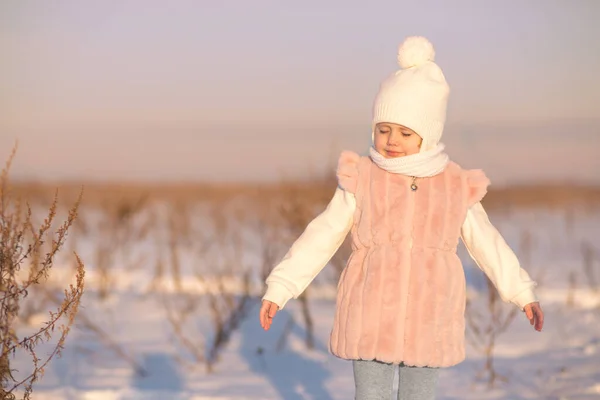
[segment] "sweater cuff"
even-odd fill
[[[270,301],[278,305],[279,310],[283,309],[287,302],[293,297],[293,293],[283,285],[279,283],[275,282],[269,282],[266,292],[262,299]]]
[[[529,288],[521,292],[511,299],[511,302],[518,306],[522,311],[524,311],[524,307],[528,304],[535,302],[539,301],[538,300],[532,288]]]

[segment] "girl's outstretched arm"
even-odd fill
[[[354,213],[356,206],[356,201],[353,193],[338,187],[332,199],[325,210],[309,223],[302,235],[296,240],[281,262],[272,270],[266,280],[268,287],[263,299],[274,302],[281,310],[289,299],[298,297],[326,265],[341,245],[352,226]]]
[[[492,282],[498,291],[502,301],[511,302],[523,310],[527,305],[538,301],[533,290],[537,283],[531,279],[528,273],[521,267],[515,254],[495,227],[491,223],[481,203],[477,202],[469,208],[461,230],[461,237],[471,257]]]

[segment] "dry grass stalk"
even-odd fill
[[[0,339],[2,350],[0,357],[0,395],[2,399],[16,399],[15,390],[23,390],[23,399],[30,399],[34,383],[43,376],[44,369],[53,358],[60,355],[71,327],[77,314],[84,288],[84,265],[76,254],[76,282],[64,290],[64,296],[60,302],[56,311],[50,312],[49,319],[35,332],[25,337],[19,337],[15,326],[20,314],[23,301],[31,291],[45,284],[56,256],[63,246],[68,232],[76,217],[81,198],[81,192],[66,221],[54,232],[48,252],[42,257],[40,251],[55,219],[57,206],[57,195],[52,203],[45,220],[37,229],[33,225],[31,208],[18,200],[14,201],[10,189],[8,175],[12,161],[16,153],[16,146],[0,176],[0,273],[0,306]],[[25,377],[15,380],[10,364],[11,358],[22,351],[30,355],[32,362],[32,370],[24,373]],[[37,345],[55,339],[56,343],[47,356],[39,357],[36,351]],[[56,330],[60,331],[57,339],[53,335]],[[59,322],[63,317],[66,321],[61,326]],[[28,268],[28,273],[22,274]]]
[[[175,288],[178,292],[182,292],[182,282],[179,249],[180,248],[179,243],[190,235],[189,225],[185,223],[188,221],[187,209],[178,207],[171,210],[172,212],[168,221],[169,231],[169,249],[171,272]]]
[[[596,251],[592,245],[586,241],[581,242],[581,250],[583,262],[583,267],[587,282],[591,290],[595,293],[600,293],[600,287],[596,273],[594,269],[594,260],[600,259]]]
[[[167,226],[167,237],[164,236],[159,229],[155,229],[155,237],[157,253],[157,259],[155,263],[153,278],[147,290],[151,292],[161,289],[169,272],[173,283],[173,285],[178,293],[184,291],[182,279],[183,279],[180,260],[182,251],[197,252],[199,258],[203,257],[208,248],[212,246],[215,239],[214,235],[209,234],[203,230],[195,231],[192,223],[193,219],[191,203],[182,202],[170,205],[167,216],[167,220],[162,222]],[[167,245],[167,254],[165,257],[164,246],[165,242]],[[162,225],[156,221],[153,226],[158,227]],[[213,207],[217,208],[220,204],[214,204]]]
[[[204,228],[200,239],[183,243],[193,243],[197,247],[195,253],[202,262],[193,272],[198,284],[205,289],[202,295],[187,291],[180,285],[175,285],[175,294],[163,297],[163,303],[167,314],[167,318],[173,330],[175,340],[190,353],[195,363],[203,363],[208,373],[213,373],[221,351],[247,315],[251,304],[250,285],[250,270],[243,267],[243,256],[244,244],[240,230],[235,224],[240,217],[235,214],[234,210],[228,210],[227,205],[222,205],[208,211],[213,229]],[[174,228],[176,224],[171,223],[169,246],[171,264],[170,269],[182,273],[180,262],[181,258],[177,255],[181,249],[180,231]],[[185,329],[190,325],[190,319],[198,317],[196,311],[204,307],[208,308],[212,324],[212,331],[210,335],[195,329]],[[241,275],[243,286],[240,294],[226,288],[232,277]],[[175,306],[168,297],[172,297],[178,302]],[[226,217],[234,215],[234,221]],[[183,279],[180,274],[174,279]]]
[[[487,301],[482,313],[477,307],[473,306],[471,299],[467,299],[466,306],[467,338],[476,350],[484,355],[486,360],[483,369],[477,374],[476,379],[484,379],[489,388],[493,388],[498,380],[506,382],[507,378],[497,372],[494,366],[494,351],[497,338],[504,332],[505,332],[519,312],[516,307],[512,307],[507,312],[505,306],[502,302],[492,282],[486,276],[487,290]]]
[[[210,269],[216,272],[217,278],[216,287],[207,293],[207,297],[214,331],[207,352],[206,364],[207,372],[214,372],[214,366],[220,358],[220,354],[232,335],[238,328],[247,315],[252,304],[252,297],[250,292],[251,270],[244,266],[243,256],[244,248],[243,234],[238,225],[242,217],[236,210],[230,210],[226,207],[221,207],[219,211],[215,210],[211,213],[214,223],[214,231],[218,240],[212,242],[216,245],[204,260],[214,267]],[[226,284],[232,277],[241,276],[243,285],[241,293],[237,294],[226,289]],[[205,273],[196,270],[196,276],[200,283],[206,286]],[[227,218],[232,214],[233,218]]]
[[[180,302],[175,306],[171,305],[167,294],[163,295],[162,302],[166,312],[167,319],[173,330],[174,339],[186,349],[191,355],[195,364],[204,364],[206,360],[205,353],[205,339],[203,335],[198,333],[188,334],[185,328],[189,320],[200,307],[202,304],[200,297],[192,293],[180,293],[178,296]]]
[[[477,307],[474,307],[471,300],[467,299],[466,308],[467,338],[474,348],[485,356],[486,360],[484,367],[477,375],[476,379],[485,379],[489,388],[494,387],[497,381],[507,381],[507,377],[498,373],[494,366],[494,351],[497,338],[506,331],[520,311],[514,306],[508,306],[502,302],[494,285],[486,275],[487,299],[483,314]],[[534,240],[530,230],[522,230],[519,249],[519,257],[523,265],[531,265],[534,246]],[[539,284],[544,277],[538,273],[536,280]]]
[[[577,286],[576,278],[576,274],[574,270],[569,273],[569,286],[565,303],[568,308],[573,308],[575,304],[575,294]]]
[[[241,323],[248,314],[252,301],[250,294],[250,273],[247,271],[244,275],[244,290],[240,297],[225,292],[222,279],[220,282],[217,294],[209,293],[209,303],[214,330],[213,340],[211,341],[206,361],[207,372],[212,373],[214,370],[214,366],[219,360],[221,351],[222,351],[234,332],[238,329]]]
[[[301,188],[290,185],[278,208],[279,212],[279,216],[284,222],[285,230],[289,232],[288,241],[290,244],[294,241],[303,233],[307,226],[325,207],[332,195],[331,188],[335,189],[335,176],[327,176],[324,181],[320,183],[319,187],[325,187],[329,186],[330,190],[313,191],[312,196],[307,196],[300,192]],[[305,342],[307,349],[313,349],[315,346],[315,341],[314,326],[309,304],[310,289],[308,287],[299,297],[306,334],[305,338]],[[284,330],[283,336],[291,332]],[[336,276],[339,277],[340,270]]]
[[[166,241],[168,245],[167,263],[165,257],[159,252],[154,275],[149,288],[150,292],[157,291],[163,283],[167,270],[171,272],[174,284],[175,294],[163,293],[160,298],[173,333],[173,340],[191,355],[194,364],[202,364],[206,363],[205,350],[205,340],[204,335],[196,331],[189,333],[187,328],[189,321],[193,319],[202,305],[201,297],[196,293],[185,291],[181,282],[181,269],[179,253],[182,247],[186,247],[192,243],[189,239],[192,235],[191,227],[187,221],[189,217],[187,208],[176,207],[171,209],[166,222],[168,226],[168,237]],[[160,248],[161,238],[157,237],[157,247]],[[180,362],[184,361],[184,357],[177,357]]]
[[[583,262],[583,267],[585,278],[591,291],[593,292],[596,297],[598,302],[595,308],[600,308],[600,271],[594,269],[595,265],[600,265],[600,259],[600,253],[587,241],[583,241],[581,245],[581,250]]]
[[[270,249],[275,249],[278,245],[289,246],[302,234],[314,217],[324,210],[336,187],[336,178],[334,174],[329,174],[323,178],[316,180],[311,188],[289,182],[281,185],[281,189],[278,196],[270,199],[269,208],[279,211],[276,215],[271,215],[272,219],[279,221],[279,243],[270,242]],[[300,303],[306,333],[305,342],[307,349],[313,349],[315,345],[314,324],[310,309],[310,285],[298,299]],[[351,252],[350,241],[347,239],[329,262],[335,268],[330,279],[336,284]],[[275,253],[271,251],[269,257],[265,257],[262,274],[264,280],[275,264]],[[279,343],[285,343],[286,336],[291,331],[285,328]]]
[[[115,284],[114,270],[117,265],[117,259],[126,264],[130,268],[140,263],[132,260],[130,252],[134,244],[144,239],[149,233],[153,224],[152,213],[146,212],[147,197],[141,196],[136,198],[121,199],[111,203],[106,201],[102,206],[102,218],[98,226],[99,232],[94,232],[88,228],[87,232],[91,234],[97,244],[96,251],[95,264],[98,275],[98,295],[101,300],[105,300]],[[146,218],[138,224],[140,215]]]
[[[305,331],[306,333],[305,342],[307,349],[315,349],[315,344],[314,325],[312,316],[310,312],[310,307],[308,301],[308,295],[307,297],[308,289],[299,298],[300,303],[301,305],[302,313],[305,325]]]
[[[126,362],[130,364],[136,374],[140,376],[146,376],[147,372],[131,355],[98,324],[94,323],[85,313],[79,312],[77,316],[77,328],[83,331],[85,330],[93,333],[100,343],[105,347],[109,349]],[[61,300],[59,296],[53,291],[45,290],[44,293],[45,299],[55,304],[59,304]]]
[[[532,259],[534,244],[534,239],[532,234],[529,229],[524,229],[521,233],[519,248],[519,258],[522,265],[528,266],[532,265]],[[530,268],[526,268],[529,270]]]
[[[272,201],[266,201],[262,202],[256,202],[257,216],[252,227],[258,241],[258,245],[260,249],[260,257],[262,264],[260,268],[260,281],[264,283],[267,277],[278,260],[285,251],[281,238],[283,229],[283,222],[273,207]]]

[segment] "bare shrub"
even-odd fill
[[[16,399],[16,390],[23,390],[23,399],[30,399],[34,384],[43,375],[44,369],[54,356],[60,355],[71,327],[77,314],[84,288],[84,266],[76,253],[76,282],[64,290],[64,296],[55,310],[37,331],[23,337],[18,334],[16,326],[24,299],[28,296],[29,292],[45,285],[56,256],[63,246],[69,231],[76,217],[81,198],[81,194],[69,213],[67,220],[51,235],[51,244],[48,250],[43,256],[41,250],[50,231],[57,212],[57,195],[52,203],[45,219],[38,228],[33,225],[31,207],[23,205],[22,201],[13,199],[9,184],[8,173],[16,151],[16,146],[0,176],[0,271],[0,291],[1,295],[0,324],[0,338],[2,349],[0,357],[0,395],[2,399]],[[15,379],[11,365],[11,358],[22,353],[29,354],[32,364],[31,371],[26,371],[23,378]],[[53,339],[57,341],[47,356],[39,357],[36,346]],[[60,332],[57,339],[53,335],[56,330]],[[62,325],[58,324],[62,318],[67,319]]]
[[[242,231],[240,227],[242,217],[224,203],[215,204],[206,214],[211,218],[204,221],[206,226],[194,233],[196,239],[192,241],[180,241],[179,236],[182,232],[174,228],[176,224],[171,223],[169,249],[170,271],[176,271],[174,279],[182,281],[186,272],[194,274],[185,276],[186,282],[190,283],[190,278],[194,279],[195,284],[185,287],[180,283],[174,285],[174,293],[165,294],[162,300],[176,345],[182,347],[191,357],[194,364],[204,364],[207,373],[213,373],[221,352],[247,315],[252,304],[251,287],[251,269],[247,267],[243,257],[245,245]],[[194,255],[193,268],[184,272],[181,262],[180,250],[186,250]],[[199,328],[196,318],[201,318],[200,311],[208,311],[211,327],[210,331]]]
[[[507,377],[499,373],[494,366],[494,356],[495,346],[499,336],[507,330],[515,318],[521,311],[513,305],[508,305],[503,302],[491,280],[485,275],[487,296],[485,304],[481,307],[475,306],[470,298],[467,298],[466,307],[467,339],[477,351],[485,357],[484,367],[478,373],[475,378],[486,382],[488,388],[493,388],[498,381],[507,382]],[[521,233],[519,249],[519,257],[523,265],[531,265],[534,246],[534,240],[530,230],[525,229]],[[537,274],[536,280],[539,284],[543,278],[543,274]]]
[[[323,210],[329,199],[330,192],[326,190],[314,190],[309,191],[302,187],[290,185],[283,194],[283,200],[278,209],[286,229],[289,233],[288,240],[290,244],[301,235],[311,221]],[[310,295],[310,285],[298,298],[300,303],[306,332],[305,343],[308,349],[312,349],[315,347],[314,326],[308,300]],[[318,187],[325,187],[325,185],[320,186],[314,185]]]
[[[577,289],[577,282],[576,275],[575,271],[570,271],[569,276],[569,285],[568,289],[565,303],[568,308],[573,308],[575,304],[575,293]]]
[[[598,281],[599,277],[595,275],[598,273],[594,269],[595,260],[600,258],[597,253],[593,246],[587,241],[583,241],[581,244],[581,251],[583,264],[583,268],[586,279],[591,290],[596,293],[600,293],[600,286]]]
[[[598,251],[587,241],[583,241],[581,244],[581,250],[583,265],[582,264],[585,278],[588,284],[589,288],[596,297],[598,302],[596,307],[600,309],[600,271],[595,268],[596,264],[600,266],[600,256]]]
[[[507,378],[497,372],[494,366],[494,351],[497,338],[504,332],[505,332],[519,312],[518,308],[512,307],[508,311],[505,303],[503,304],[492,282],[486,276],[487,290],[487,299],[484,307],[478,307],[474,306],[472,300],[467,298],[466,306],[467,338],[474,348],[484,356],[486,360],[483,369],[480,370],[476,377],[477,380],[484,380],[490,388],[494,387],[498,380],[506,382]]]
[[[92,228],[82,225],[95,239],[96,246],[95,261],[95,268],[98,274],[98,295],[101,300],[105,300],[115,284],[114,270],[120,264],[127,264],[120,266],[130,268],[140,264],[140,260],[133,260],[131,255],[132,245],[142,241],[149,233],[153,222],[151,212],[145,212],[149,198],[142,194],[136,198],[132,196],[128,198],[115,199],[103,202],[101,210],[102,217],[96,226],[97,232],[94,232]]]
[[[255,237],[257,241],[258,252],[260,256],[261,264],[259,278],[263,284],[277,261],[285,254],[286,248],[287,240],[283,239],[283,234],[286,228],[285,222],[274,205],[273,199],[266,198],[255,200],[256,213],[255,217],[249,225],[255,233]]]
[[[122,345],[112,336],[105,330],[101,324],[94,322],[94,318],[88,317],[85,312],[79,312],[77,315],[77,327],[79,331],[84,332],[91,333],[96,341],[102,344],[107,349],[112,352],[131,366],[137,376],[146,376],[148,373]],[[61,300],[60,296],[52,291],[48,290],[44,290],[44,296],[45,300],[58,305]]]
[[[308,185],[286,183],[281,185],[280,196],[276,199],[277,203],[274,209],[278,211],[277,218],[280,222],[282,233],[280,237],[288,247],[303,233],[307,226],[317,215],[323,211],[330,200],[337,185],[337,179],[335,174],[331,173],[323,177],[315,179]],[[307,348],[312,350],[315,346],[314,325],[310,309],[309,300],[312,286],[308,286],[298,298],[300,305],[306,333],[305,342]],[[328,281],[336,285],[341,273],[345,266],[351,250],[350,242],[347,237],[339,250],[334,254],[329,263],[334,269],[327,274]],[[268,268],[265,264],[265,273],[273,268],[274,262]],[[287,334],[290,330],[284,329],[283,335]],[[286,338],[282,338],[281,343],[285,342]],[[329,168],[332,172],[335,168]],[[275,261],[271,257],[270,262]]]

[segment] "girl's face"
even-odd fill
[[[419,153],[422,140],[423,139],[412,130],[404,126],[392,123],[381,122],[376,125],[374,135],[374,144],[375,150],[386,158],[395,158]]]

